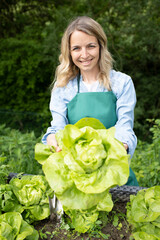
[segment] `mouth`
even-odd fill
[[[86,60],[80,60],[79,62],[83,65],[89,65],[93,59],[90,59]]]

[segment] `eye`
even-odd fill
[[[75,51],[77,51],[81,48],[77,46],[74,47],[70,50]]]
[[[87,48],[91,49],[97,47],[95,45],[91,44],[87,46],[89,47]]]

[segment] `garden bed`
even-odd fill
[[[128,202],[115,202],[113,209],[108,215],[108,221],[106,225],[101,229],[101,226],[98,227],[92,230],[90,233],[86,233],[80,234],[69,229],[67,229],[67,223],[66,225],[61,223],[55,218],[53,220],[47,219],[44,220],[35,224],[35,229],[39,231],[40,236],[39,240],[45,239],[49,240],[53,239],[56,240],[61,239],[74,240],[72,239],[81,240],[98,239],[119,240],[129,240],[129,239],[131,235],[131,230],[126,220],[126,203]]]

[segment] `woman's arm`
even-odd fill
[[[115,138],[122,142],[125,146],[127,151],[131,156],[132,157],[136,147],[137,143],[137,138],[133,130],[134,120],[134,110],[136,103],[136,94],[132,79],[128,76],[124,74],[121,74],[121,76],[118,81],[122,83],[116,88],[120,89],[117,95],[117,114],[118,120],[115,126],[116,128]]]
[[[64,128],[67,123],[68,125],[68,121],[66,116],[67,114],[67,104],[64,100],[63,98],[64,94],[64,90],[61,88],[55,88],[51,95],[50,106],[49,106],[52,117],[51,126],[49,127],[48,128],[46,132],[42,138],[42,143],[45,144],[53,145],[54,147],[55,142],[55,138],[54,136],[57,131]]]

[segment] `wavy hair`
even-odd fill
[[[62,87],[66,86],[69,81],[74,79],[78,73],[79,72],[79,68],[73,63],[70,52],[70,38],[72,33],[76,30],[81,31],[89,35],[94,36],[97,38],[100,48],[99,68],[100,70],[98,77],[99,80],[102,85],[109,90],[111,90],[110,83],[109,74],[112,67],[113,60],[111,55],[108,50],[107,45],[107,38],[100,24],[91,18],[86,16],[80,16],[82,17],[77,17],[75,20],[70,23],[65,31],[61,41],[61,53],[59,57],[60,64],[58,66],[55,73],[55,78],[53,84],[56,82],[56,86],[58,87]]]

